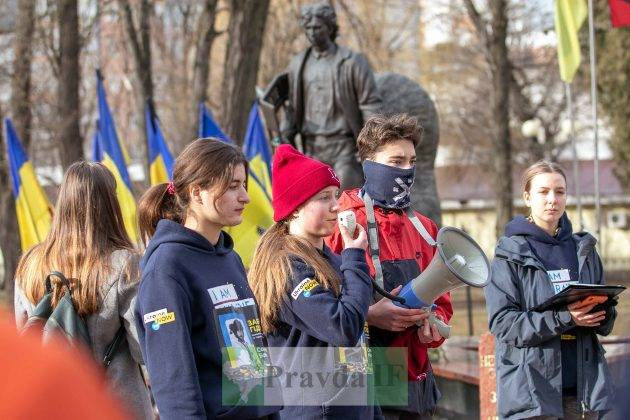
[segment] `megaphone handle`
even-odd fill
[[[442,321],[441,319],[437,318],[433,312],[431,312],[430,311],[428,320],[430,325],[434,325],[437,327],[438,331],[442,337],[446,338],[450,338],[451,330],[451,326]]]

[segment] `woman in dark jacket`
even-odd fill
[[[331,234],[336,224],[339,205],[337,199],[340,181],[329,166],[302,154],[289,145],[281,145],[276,150],[273,161],[272,174],[273,207],[275,224],[266,231],[257,246],[248,276],[249,281],[259,305],[262,331],[267,335],[273,364],[279,368],[284,407],[280,414],[281,419],[352,419],[369,420],[382,417],[378,405],[374,406],[370,393],[368,336],[365,322],[372,294],[372,286],[366,261],[367,236],[362,227],[357,225],[358,236],[354,239],[346,229],[341,230],[345,247],[340,256],[332,252],[324,243],[324,238]]]
[[[606,335],[611,332],[617,314],[612,300],[596,308],[594,304],[586,305],[576,302],[565,307],[539,312],[531,310],[572,283],[604,284],[602,264],[595,248],[596,239],[588,233],[573,233],[571,224],[565,212],[566,198],[566,176],[557,164],[541,161],[528,168],[523,177],[523,196],[525,203],[531,210],[529,218],[519,216],[510,221],[497,245],[492,268],[492,282],[485,288],[490,329],[495,338],[496,366],[499,414],[501,418],[517,419],[544,416],[548,418],[597,418],[600,412],[611,409],[613,399],[613,386],[602,348],[596,334]]]

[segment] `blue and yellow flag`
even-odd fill
[[[49,230],[51,225],[51,207],[44,191],[37,179],[32,164],[30,163],[10,120],[6,117],[4,122],[7,146],[7,152],[12,189],[15,202],[22,252],[43,241]]]
[[[234,143],[219,127],[212,117],[212,115],[203,102],[199,102],[199,116],[198,137],[201,138],[214,137],[225,142],[230,143]]]
[[[265,130],[261,120],[258,106],[255,102],[249,114],[247,130],[243,146],[243,151],[249,162],[249,168],[254,177],[264,190],[270,199],[271,197],[271,168],[272,154],[270,146],[265,134]]]
[[[250,112],[244,145],[244,153],[249,161],[248,190],[250,201],[245,207],[243,214],[243,223],[227,230],[234,239],[236,252],[240,255],[246,268],[250,266],[254,250],[259,239],[263,232],[273,224],[273,212],[271,204],[271,150],[261,121],[257,104],[254,104]]]
[[[97,123],[97,129],[93,139],[93,160],[102,162],[113,174],[116,180],[117,185],[116,192],[120,205],[126,230],[132,242],[137,242],[139,238],[138,232],[136,212],[136,204],[135,199],[132,193],[132,184],[127,170],[126,161],[123,150],[117,136],[113,118],[107,103],[105,92],[102,79],[97,71],[97,91],[99,114],[99,119]]]
[[[169,150],[161,130],[158,119],[152,106],[148,104],[145,110],[145,117],[148,143],[149,165],[149,172],[151,185],[157,185],[172,180],[173,164],[173,158]]]

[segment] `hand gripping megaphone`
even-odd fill
[[[462,286],[483,287],[489,283],[491,274],[490,265],[486,256],[479,246],[468,234],[454,227],[442,227],[438,233],[436,243],[437,251],[427,268],[418,276],[405,285],[397,296],[392,297],[394,304],[403,307],[418,309],[423,309],[430,311],[429,323],[436,326],[441,335],[447,339],[450,335],[450,326],[439,319],[431,312],[434,300],[443,294]]]

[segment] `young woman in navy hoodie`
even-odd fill
[[[366,233],[361,226],[357,226],[357,233],[352,237],[345,227],[341,229],[345,246],[340,256],[333,253],[324,243],[324,238],[332,233],[337,222],[339,179],[328,165],[307,157],[288,145],[281,145],[274,156],[272,170],[272,183],[274,218],[275,223],[262,237],[255,251],[248,278],[260,306],[262,331],[267,335],[274,365],[278,367],[285,407],[280,413],[283,419],[307,419],[320,418],[371,419],[381,411],[366,396],[367,385],[361,388],[360,381],[368,363],[365,330],[366,315],[371,302],[372,286],[365,258],[367,243]],[[343,370],[356,373],[357,383],[353,391],[343,375]],[[354,355],[354,364],[348,363],[350,354]]]
[[[539,312],[531,309],[573,283],[604,284],[602,264],[595,248],[596,239],[586,232],[574,233],[565,211],[567,193],[566,176],[557,164],[541,161],[528,168],[523,177],[523,196],[525,204],[532,210],[528,218],[519,216],[509,222],[497,245],[492,268],[492,281],[485,289],[490,329],[495,339],[499,418],[532,418],[597,419],[600,413],[612,408],[613,386],[602,348],[597,336],[610,334],[616,317],[615,301],[606,302],[602,305],[574,303],[564,307]]]
[[[145,241],[150,238],[141,263],[142,276],[136,306],[136,317],[142,351],[149,375],[153,393],[161,419],[204,419],[208,418],[239,419],[268,417],[279,409],[252,402],[250,379],[257,378],[266,353],[263,341],[256,338],[257,311],[242,262],[234,251],[232,238],[222,231],[222,227],[239,225],[244,207],[249,201],[246,186],[248,165],[245,157],[236,147],[213,139],[199,139],[188,145],[175,161],[172,183],[153,186],[140,200],[139,210],[140,230]]]

